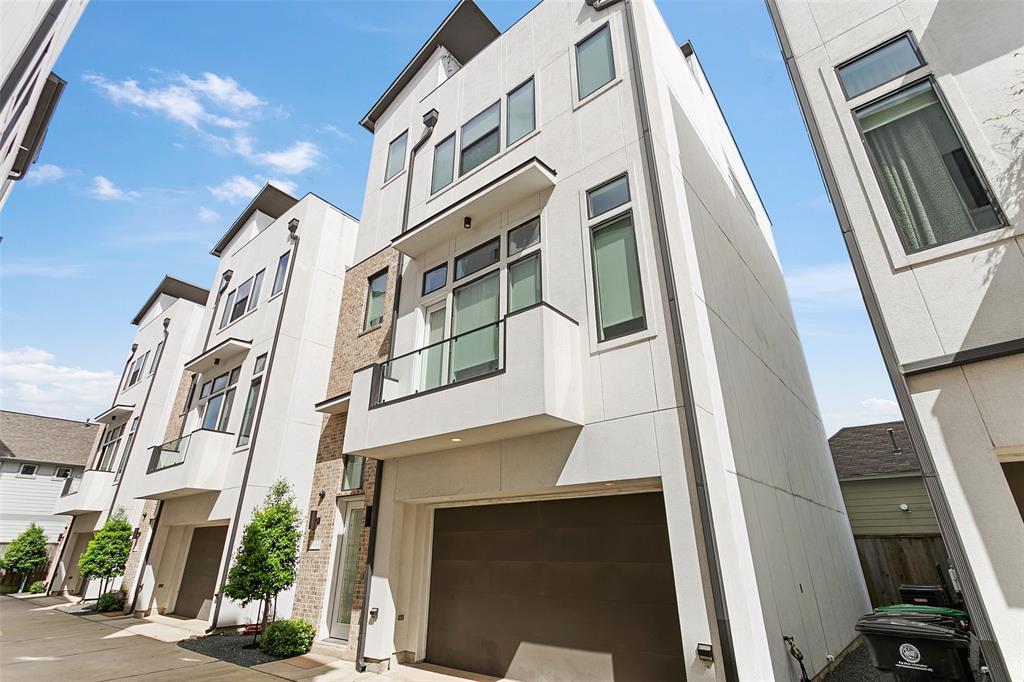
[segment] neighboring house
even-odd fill
[[[0,3],[0,143],[0,209],[4,204],[16,181],[24,178],[37,158],[46,135],[47,129],[66,82],[51,71],[86,5],[86,0],[29,0]]]
[[[206,621],[211,628],[254,622],[259,604],[244,607],[221,596],[228,569],[242,536],[241,532],[275,480],[284,479],[293,485],[303,517],[313,475],[314,458],[323,418],[313,408],[325,393],[346,267],[351,264],[358,223],[353,218],[312,193],[300,199],[266,184],[211,251],[219,259],[214,288],[205,306],[196,345],[177,369],[185,373],[179,389],[175,419],[161,435],[146,442],[149,451],[128,461],[120,497],[145,500],[146,522],[121,585],[130,595],[128,608],[140,614],[159,612]],[[287,590],[275,600],[278,619],[290,614],[295,590]]]
[[[794,679],[800,673],[782,638],[794,636],[812,676],[846,653],[869,602],[771,233],[771,225],[691,45],[677,45],[651,0],[600,2],[543,0],[502,35],[472,1],[460,1],[361,121],[374,137],[354,266],[346,274],[330,378],[317,409],[328,415],[320,439],[294,610],[318,626],[318,637],[369,668],[413,660],[517,679]]]
[[[910,437],[918,454],[929,495],[993,679],[1024,680],[1024,521],[1018,505],[1024,483],[1024,210],[1021,187],[1024,131],[1020,94],[1024,83],[1024,6],[1019,2],[964,3],[951,0],[850,2],[768,1],[784,56]]]
[[[0,410],[0,556],[10,542],[33,523],[43,528],[52,554],[65,532],[70,517],[54,513],[54,503],[68,486],[80,477],[89,459],[102,428],[98,424]]]
[[[181,408],[173,403],[178,388],[182,364],[196,346],[208,290],[166,275],[131,321],[137,328],[128,358],[109,408],[94,419],[104,428],[84,473],[69,483],[53,506],[55,513],[71,515],[73,519],[50,582],[50,591],[94,598],[98,596],[99,582],[84,583],[77,569],[78,560],[96,530],[100,529],[114,510],[123,507],[130,522],[137,527],[145,525],[150,511],[124,487],[123,475],[130,460],[146,460],[151,446],[162,441],[166,426]]]
[[[917,457],[903,421],[844,427],[828,440],[872,604],[878,606],[901,602],[898,589],[901,584],[948,584],[945,572],[948,563],[935,516],[928,498]]]

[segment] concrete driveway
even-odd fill
[[[427,665],[399,666],[382,675],[355,672],[353,663],[315,654],[244,668],[181,648],[175,642],[190,635],[188,627],[177,627],[169,619],[143,620],[127,617],[108,617],[101,615],[77,616],[59,612],[58,607],[68,604],[64,600],[47,597],[27,599],[0,596],[0,679],[24,682],[64,680],[79,682],[132,679],[179,681],[214,680],[226,682],[272,680],[314,680],[318,682],[444,682],[456,681],[493,682],[496,678],[442,669]]]

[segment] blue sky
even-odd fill
[[[92,0],[54,70],[69,82],[36,167],[16,186],[0,217],[0,396],[4,408],[77,418],[95,415],[108,404],[135,330],[128,322],[165,272],[209,287],[217,265],[209,250],[258,187],[269,178],[298,193],[315,192],[358,217],[361,208],[371,137],[357,122],[453,5],[453,0],[402,2],[108,2]],[[899,418],[890,389],[762,0],[733,0],[726,2],[659,2],[661,10],[678,41],[692,40],[770,213],[808,361],[829,434],[843,425]],[[477,0],[499,29],[505,29],[531,8],[531,2]]]

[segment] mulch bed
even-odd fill
[[[81,602],[60,607],[57,609],[62,612],[74,615],[86,615],[95,613],[95,601],[91,601],[87,602]]]
[[[257,645],[253,645],[253,634],[215,633],[207,636],[190,638],[179,642],[178,646],[189,650],[225,661],[239,666],[248,667],[280,660],[279,657],[273,656],[259,649]]]

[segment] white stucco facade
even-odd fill
[[[739,679],[799,679],[781,637],[794,636],[813,675],[853,642],[855,619],[870,608],[766,214],[695,55],[675,42],[652,1],[632,0],[597,11],[584,3],[548,0],[540,4],[454,72],[436,67],[444,49],[423,65],[373,122],[373,150],[355,261],[392,246],[404,254],[390,363],[355,372],[344,451],[384,460],[373,571],[365,655],[376,660],[425,657],[432,527],[435,511],[449,507],[659,491],[663,493],[687,679],[724,679],[695,480],[705,479]],[[497,237],[501,239],[497,261],[500,359],[491,376],[434,387],[420,395],[402,385],[408,354],[436,341],[428,328],[431,311],[454,308],[456,258]],[[608,216],[628,210],[633,222],[644,315],[643,327],[608,341],[600,339],[590,232]],[[495,101],[501,102],[501,142],[495,156],[431,193],[432,149]],[[508,231],[539,216],[542,306],[510,313]],[[574,46],[607,24],[615,76],[581,100]],[[508,144],[506,95],[532,77],[535,95],[535,130]],[[424,128],[420,119],[434,108],[439,118],[414,165],[385,180],[389,144],[407,130],[410,150]],[[586,192],[625,173],[630,197],[613,212],[591,217]],[[692,410],[705,476],[690,467],[688,408]],[[675,351],[672,317],[678,316],[687,354],[688,393]],[[424,295],[424,275],[444,262],[449,270],[444,285]],[[565,652],[546,664],[554,676],[583,661]],[[698,643],[714,643],[716,662],[710,665],[696,656]],[[410,188],[407,222],[402,220],[407,182]],[[455,322],[445,321],[444,336],[450,338]]]
[[[1024,223],[1021,200],[1021,165],[1024,124],[1020,116],[1021,71],[1024,66],[1024,8],[1017,2],[962,3],[948,0],[814,3],[797,0],[771,2],[784,51],[851,252],[866,299],[890,369],[907,422],[917,422],[929,456],[951,523],[942,530],[947,546],[960,547],[1009,679],[1024,679],[1024,520],[1015,498],[1024,499],[1020,473],[1024,456]],[[901,241],[901,228],[877,160],[859,123],[857,112],[925,82],[933,86],[978,180],[973,200],[998,212],[998,222],[927,248],[911,248]],[[905,35],[916,49],[917,59],[900,75],[891,75],[864,92],[847,98],[836,67]],[[953,223],[959,209],[944,214],[936,223]]]

